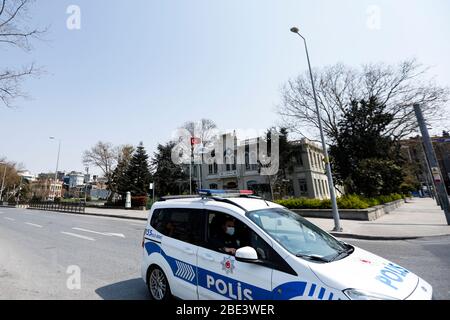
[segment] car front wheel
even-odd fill
[[[166,276],[160,268],[155,266],[151,268],[149,272],[148,283],[148,287],[150,295],[153,300],[161,301],[165,301],[169,300],[171,296],[170,287]]]

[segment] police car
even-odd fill
[[[264,299],[369,300],[432,299],[432,287],[425,281],[403,267],[337,239],[305,219],[282,206],[253,196],[251,191],[201,190],[198,196],[167,197],[152,206],[143,238],[142,276],[147,285],[152,299],[167,300],[173,296],[183,299],[218,299],[255,300]]]

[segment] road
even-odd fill
[[[19,209],[0,209],[0,299],[148,299],[147,289],[140,277],[141,244],[145,221],[128,220]],[[76,287],[76,283],[77,267],[80,271],[80,289]],[[70,289],[67,285],[68,280]]]
[[[145,221],[88,216],[21,209],[0,208],[0,299],[149,299],[148,292],[140,277],[141,243]],[[436,299],[450,299],[450,272],[450,236],[440,238],[427,238],[405,241],[372,241],[345,239],[350,243],[393,261],[407,268],[425,279],[433,285]],[[77,280],[78,270],[80,275],[79,288]]]

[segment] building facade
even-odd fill
[[[237,159],[237,149],[241,148],[246,151],[244,153],[245,160],[240,163],[236,161],[227,163],[225,158],[221,163],[206,163],[194,165],[193,170],[193,178],[197,187],[201,188],[216,189],[251,189],[268,199],[274,198],[297,197],[324,199],[330,198],[328,184],[328,180],[325,172],[325,168],[323,150],[316,144],[306,139],[290,142],[296,145],[300,153],[295,158],[295,164],[292,171],[286,173],[286,179],[279,181],[274,185],[274,175],[265,175],[261,174],[261,167],[255,159],[259,145],[259,139],[240,141],[234,138],[235,144],[234,150],[225,150],[224,156],[231,154]]]
[[[53,201],[57,198],[62,198],[63,185],[62,181],[56,181],[53,179],[38,179],[38,180],[31,182],[31,190],[33,199],[38,199],[42,201]]]
[[[412,164],[417,168],[416,173],[416,178],[423,188],[429,190],[432,186],[432,180],[429,166],[426,158],[421,136],[418,136],[400,141],[403,153],[408,162]],[[448,194],[450,195],[450,135],[444,132],[443,136],[433,136],[431,139],[444,183]]]

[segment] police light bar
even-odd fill
[[[248,195],[252,195],[255,193],[251,190],[233,190],[213,189],[201,189],[198,191],[199,195],[208,196],[215,196],[213,195],[222,196],[233,196]]]

